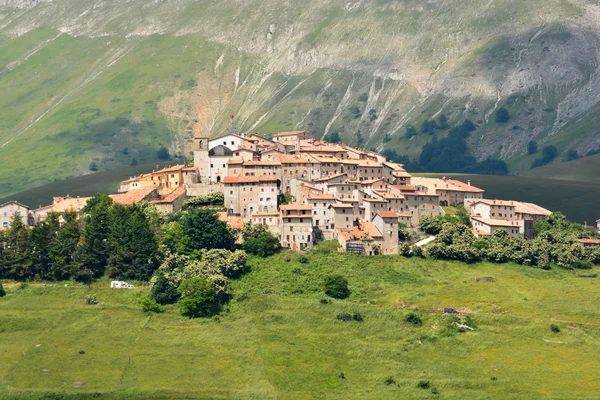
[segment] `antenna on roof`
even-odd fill
[[[231,123],[229,133],[232,134],[236,134],[237,132],[237,128],[235,122],[235,115],[233,114],[230,115]]]

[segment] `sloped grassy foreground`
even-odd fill
[[[597,278],[579,277],[559,268],[548,271],[509,264],[466,264],[416,259],[341,255],[324,246],[306,255],[309,262],[301,263],[299,254],[285,252],[267,259],[250,258],[251,272],[231,285],[233,300],[217,319],[184,320],[171,305],[163,314],[144,314],[137,302],[150,287],[139,287],[134,290],[111,290],[105,279],[88,286],[77,284],[31,284],[25,288],[8,285],[7,296],[0,299],[0,398],[191,398],[276,399],[529,398],[544,396],[557,399],[593,397],[600,393],[597,371],[600,366],[600,293]],[[331,272],[347,277],[352,293],[348,299],[326,301],[321,284]],[[470,313],[469,329],[456,327],[466,318],[442,315],[443,307]],[[86,306],[85,294],[96,294],[99,304]],[[360,315],[361,319],[339,320],[339,314]],[[561,332],[551,331],[554,324]],[[598,271],[586,271],[589,277]]]

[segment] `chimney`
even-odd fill
[[[467,182],[469,187],[470,185],[471,187],[471,180],[469,180]]]

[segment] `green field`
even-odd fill
[[[527,171],[521,174],[521,176],[528,177],[566,180],[587,181],[591,181],[596,183],[600,183],[600,154],[582,158],[569,162],[549,165]]]
[[[581,223],[593,224],[596,219],[600,218],[600,211],[598,207],[600,196],[600,181],[577,181],[562,179],[547,179],[516,176],[500,176],[465,174],[417,174],[422,176],[435,177],[445,176],[454,178],[465,182],[471,180],[472,185],[485,189],[485,198],[515,200],[536,203],[554,212],[559,211],[566,215],[570,220]],[[418,184],[418,177],[413,177],[412,184]]]
[[[572,272],[556,269],[550,271],[513,265],[473,264],[407,259],[398,256],[372,257],[339,254],[323,249],[308,253],[308,264],[300,264],[298,253],[284,252],[268,260],[250,258],[251,272],[231,285],[233,300],[218,318],[191,320],[181,318],[174,307],[162,314],[146,315],[136,303],[148,286],[129,291],[110,290],[106,279],[89,286],[74,284],[32,284],[23,290],[14,285],[0,302],[0,398],[88,398],[317,399],[352,399],[445,398],[452,399],[595,398],[600,391],[597,372],[600,367],[600,292],[595,278],[576,277]],[[337,272],[348,278],[352,292],[348,300],[333,300],[331,304],[321,304],[323,276]],[[460,334],[441,312],[445,306],[469,313],[478,328]],[[336,320],[341,312],[362,314],[364,322]],[[403,320],[410,311],[422,317],[423,326],[411,325]],[[83,296],[88,293],[98,295],[99,305],[86,306]],[[430,389],[416,388],[419,381],[429,381]],[[493,277],[495,282],[474,281],[481,277]],[[549,330],[552,323],[561,328],[558,334]],[[391,376],[397,384],[385,385],[384,380]]]

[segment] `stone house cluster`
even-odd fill
[[[187,198],[218,191],[223,193],[226,212],[219,213],[219,218],[238,228],[245,222],[265,224],[284,246],[295,250],[310,249],[317,240],[339,240],[341,251],[368,254],[394,254],[398,252],[398,228],[400,224],[416,229],[422,216],[436,216],[444,213],[442,207],[463,204],[471,217],[474,235],[491,235],[496,229],[504,229],[512,236],[530,236],[533,222],[549,215],[549,211],[530,203],[484,199],[484,190],[451,178],[429,178],[413,177],[399,164],[391,162],[379,153],[359,149],[343,144],[330,143],[314,139],[305,131],[279,132],[270,139],[257,134],[227,134],[213,139],[203,136],[194,137],[193,166],[174,165],[120,182],[118,193],[111,196],[116,203],[127,204],[148,200],[164,213],[176,212]],[[89,198],[54,197],[51,205],[32,210],[14,201],[0,206],[0,222],[5,228],[13,214],[18,211],[27,223],[43,220],[51,211],[62,212],[70,210],[80,213]]]
[[[530,240],[534,236],[533,227],[533,223],[542,219],[551,214],[550,211],[535,204],[516,201],[481,199],[473,199],[464,199],[464,205],[471,219],[474,234],[477,236],[489,236],[498,230],[503,229],[508,233],[509,237],[523,237]]]

